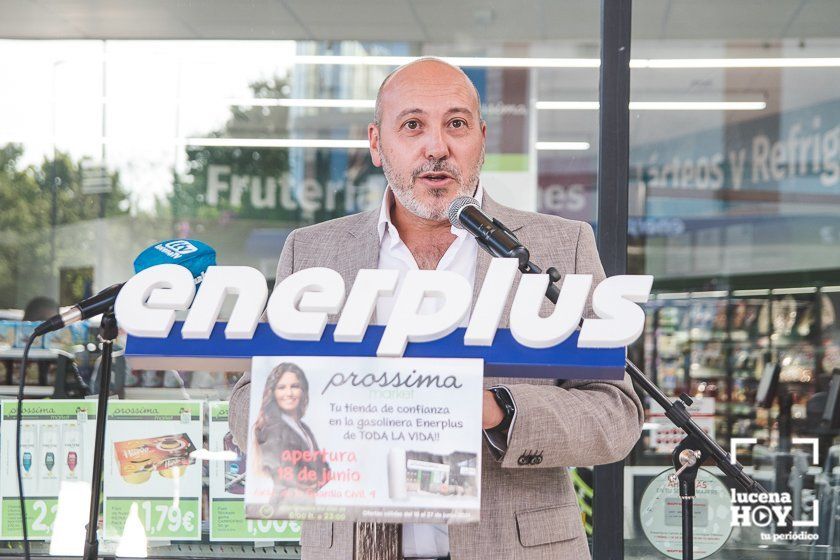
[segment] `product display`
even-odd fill
[[[0,350],[11,348],[15,342],[15,322],[0,320]]]
[[[645,361],[647,370],[667,394],[675,396],[684,391],[691,396],[715,399],[714,421],[715,433],[718,438],[741,437],[775,438],[772,422],[776,417],[775,409],[769,413],[756,412],[754,401],[759,379],[765,364],[773,360],[781,365],[780,380],[794,397],[794,422],[801,424],[805,416],[806,403],[813,394],[824,389],[825,379],[834,363],[840,364],[840,353],[835,322],[838,300],[835,293],[820,293],[818,288],[791,294],[775,294],[768,290],[752,290],[749,295],[741,296],[736,292],[722,292],[713,296],[693,297],[689,294],[660,294],[646,306],[648,320],[645,337]]]
[[[166,478],[179,478],[194,461],[190,455],[196,448],[186,433],[134,440],[115,442],[115,457],[119,463],[120,474],[126,482],[133,484],[140,484],[149,480],[153,471]]]
[[[211,541],[247,541],[264,543],[274,541],[296,541],[300,535],[300,523],[293,521],[263,520],[249,520],[245,518],[244,494],[247,471],[247,458],[240,448],[234,443],[228,424],[228,401],[212,401],[208,403],[210,417],[208,444],[210,452],[224,453],[224,459],[208,461],[209,475],[208,507],[209,527],[209,537]]]
[[[87,343],[90,335],[90,329],[87,322],[79,322],[59,331],[53,332],[36,339],[33,348],[52,348],[68,351],[72,350],[74,346]],[[26,341],[39,323],[31,321],[0,320],[0,351],[11,348],[22,348],[26,345]]]
[[[111,401],[108,410],[108,426],[104,474],[104,514],[106,539],[117,540],[128,530],[132,508],[136,508],[148,540],[200,540],[201,534],[202,466],[194,456],[202,439],[202,403],[198,401],[138,401]]]
[[[21,470],[24,493],[28,509],[27,522],[30,538],[45,539],[52,536],[49,520],[55,515],[59,495],[65,482],[90,481],[92,465],[88,454],[93,447],[94,426],[96,402],[81,400],[36,400],[24,402],[22,412],[21,435]],[[0,493],[4,513],[0,517],[0,539],[20,539],[22,535],[19,513],[19,497],[16,474],[15,458],[16,416],[17,402],[4,400],[0,405],[2,416],[0,427]]]

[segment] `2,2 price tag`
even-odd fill
[[[25,498],[25,504],[29,538],[36,539],[52,537],[53,527],[58,507],[57,499]],[[2,505],[2,526],[0,526],[0,537],[9,540],[23,539],[23,535],[19,503],[19,498],[4,498]]]
[[[20,460],[28,538],[34,540],[52,539],[60,491],[91,480],[93,442],[96,416],[96,402],[81,400],[26,400],[21,407]],[[0,509],[0,541],[22,539],[23,529],[19,500],[17,472],[17,403],[13,401],[0,401]]]
[[[106,514],[106,538],[118,538],[129,524],[138,524],[143,527],[146,535],[158,539],[194,539],[200,536],[200,515],[199,503],[197,499],[182,498],[176,503],[169,499],[155,499],[147,500],[127,498],[110,498]]]

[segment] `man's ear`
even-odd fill
[[[379,155],[380,140],[378,127],[373,123],[369,123],[368,128],[369,150],[373,164],[377,167],[381,167],[382,165],[381,159]]]
[[[484,139],[486,140],[486,134],[487,128],[486,123],[487,122],[482,119],[481,122],[481,132]]]

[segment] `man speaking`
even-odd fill
[[[325,267],[337,270],[351,287],[359,269],[396,269],[404,273],[415,269],[446,270],[461,274],[474,287],[473,304],[491,259],[468,232],[451,226],[446,213],[452,200],[462,195],[477,198],[485,212],[511,228],[539,265],[555,267],[561,274],[592,274],[594,286],[604,278],[591,227],[585,223],[513,209],[497,204],[480,186],[480,171],[484,161],[486,129],[476,88],[462,70],[437,59],[423,58],[398,68],[383,81],[376,99],[374,122],[367,127],[373,164],[382,167],[388,183],[381,208],[295,230],[289,235],[279,260],[277,282],[302,268]],[[485,443],[482,464],[481,523],[444,526],[404,525],[401,552],[407,558],[558,560],[582,560],[590,555],[567,467],[610,463],[624,458],[640,436],[643,409],[626,376],[622,381],[554,381],[545,379],[485,378],[482,421]],[[364,523],[304,522],[301,537],[303,559],[350,559],[355,549],[373,546]],[[236,386],[230,400],[230,425],[239,446],[246,449],[250,380],[247,372]],[[376,306],[374,321],[383,325],[390,315],[395,298],[380,298]],[[436,299],[422,303],[429,312],[436,311]],[[499,325],[508,325],[509,303]],[[549,313],[553,306],[545,299],[542,312]],[[586,303],[585,316],[592,315],[590,302]]]

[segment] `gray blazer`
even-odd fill
[[[481,522],[476,524],[454,524],[449,527],[452,560],[485,560],[489,558],[528,560],[582,560],[590,556],[572,483],[565,467],[603,464],[622,460],[638,440],[643,420],[643,408],[626,374],[623,381],[598,381],[503,378],[485,378],[485,387],[504,384],[510,391],[517,411],[506,452],[497,459],[485,444],[482,461]],[[377,269],[379,252],[378,209],[298,229],[288,236],[277,269],[277,282],[297,271],[312,267],[328,267],[340,272],[349,290],[359,269]],[[533,261],[544,268],[554,266],[561,274],[578,273],[594,275],[593,286],[605,278],[591,227],[586,223],[509,208],[496,203],[485,193],[482,208],[508,226],[531,252]],[[304,522],[301,537],[303,559],[348,560],[352,557],[354,536],[352,523]],[[236,385],[230,400],[230,427],[240,447],[246,448],[250,378],[247,372]],[[473,305],[486,274],[491,256],[479,249],[476,271]],[[508,300],[501,325],[507,327],[512,297]],[[549,313],[553,305],[545,299],[542,312]],[[591,301],[584,312],[591,316]],[[527,460],[538,454],[542,461]]]

